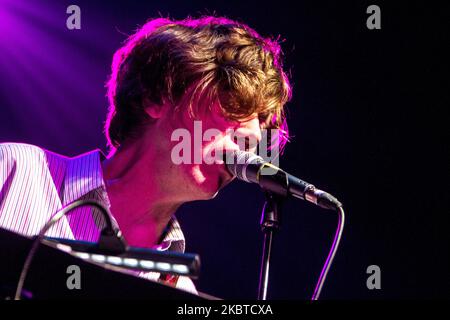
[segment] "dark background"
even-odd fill
[[[447,205],[448,144],[443,144],[449,132],[444,110],[449,107],[448,86],[448,58],[443,52],[448,43],[449,10],[428,2],[308,1],[295,2],[227,1],[50,1],[0,0],[0,140],[35,144],[55,152],[71,156],[96,148],[106,151],[102,128],[107,106],[104,84],[110,71],[111,57],[124,39],[149,18],[161,15],[179,19],[187,16],[214,13],[243,21],[265,36],[282,36],[286,68],[290,70],[294,96],[288,105],[290,130],[293,138],[279,164],[286,170],[336,195],[345,205],[347,219],[342,242],[322,292],[322,299],[450,298],[450,284],[446,216],[449,212]],[[234,181],[215,200],[185,204],[177,214],[187,239],[187,251],[199,253],[202,259],[202,276],[196,283],[199,290],[219,297],[252,299],[256,297],[262,237],[259,226],[260,213],[264,200],[257,186]],[[333,239],[337,219],[335,214],[296,200],[290,200],[285,203],[282,229],[275,237],[269,294],[270,299],[309,299]],[[81,7],[81,30],[70,31],[65,28],[66,9],[71,3]],[[366,8],[373,3],[381,7],[381,30],[368,30]],[[366,268],[373,263],[381,268],[381,290],[368,290]]]

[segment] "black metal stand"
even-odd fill
[[[282,198],[270,192],[265,192],[266,202],[262,211],[261,224],[262,231],[264,235],[262,256],[261,263],[259,283],[258,294],[258,300],[266,300],[269,278],[269,270],[273,233],[279,229],[281,220],[281,202]]]

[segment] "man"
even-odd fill
[[[279,129],[279,144],[285,143],[287,132],[283,108],[290,97],[290,86],[281,64],[281,52],[277,42],[263,38],[247,26],[225,18],[204,17],[179,21],[160,18],[149,21],[126,41],[114,55],[110,80],[107,85],[110,108],[105,127],[110,153],[106,157],[98,150],[72,158],[67,158],[31,145],[17,144],[0,144],[0,226],[26,235],[35,235],[54,213],[75,200],[84,199],[95,199],[108,206],[116,227],[120,229],[127,243],[132,246],[184,252],[185,245],[183,235],[174,214],[180,205],[187,201],[211,199],[234,178],[227,172],[221,156],[224,152],[245,148],[254,152],[264,129]],[[101,216],[92,208],[80,208],[49,230],[49,236],[91,241],[95,241],[103,224]],[[195,135],[196,125],[200,121],[203,130],[214,129],[214,135],[202,141],[189,141],[188,147],[180,151],[177,129]],[[139,274],[144,277],[163,280],[195,293],[195,287],[188,278],[163,278],[154,273]],[[240,141],[247,141],[245,147]]]

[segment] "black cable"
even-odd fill
[[[39,233],[34,241],[25,261],[18,283],[16,290],[15,296],[14,300],[20,300],[24,283],[33,258],[34,258],[36,252],[47,231],[57,222],[63,217],[74,209],[83,206],[94,206],[98,208],[102,214],[106,223],[106,227],[101,231],[107,231],[110,235],[114,233],[111,217],[108,210],[103,205],[96,201],[92,200],[79,200],[71,203],[53,215],[49,222],[46,223]]]
[[[338,214],[338,224],[335,235],[334,240],[326,261],[321,272],[319,279],[317,283],[311,300],[318,300],[324,283],[329,270],[332,263],[338,247],[342,235],[345,219],[345,214],[342,206],[338,206],[336,210]]]

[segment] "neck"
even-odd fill
[[[117,221],[122,232],[129,245],[139,247],[151,247],[157,244],[165,228],[173,215],[182,202],[176,200],[174,196],[175,191],[162,189],[164,178],[164,168],[158,168],[158,164],[162,162],[157,156],[158,152],[151,152],[152,148],[146,146],[141,141],[132,143],[120,148],[111,154],[102,163],[102,169],[108,195],[111,205],[111,213]]]

